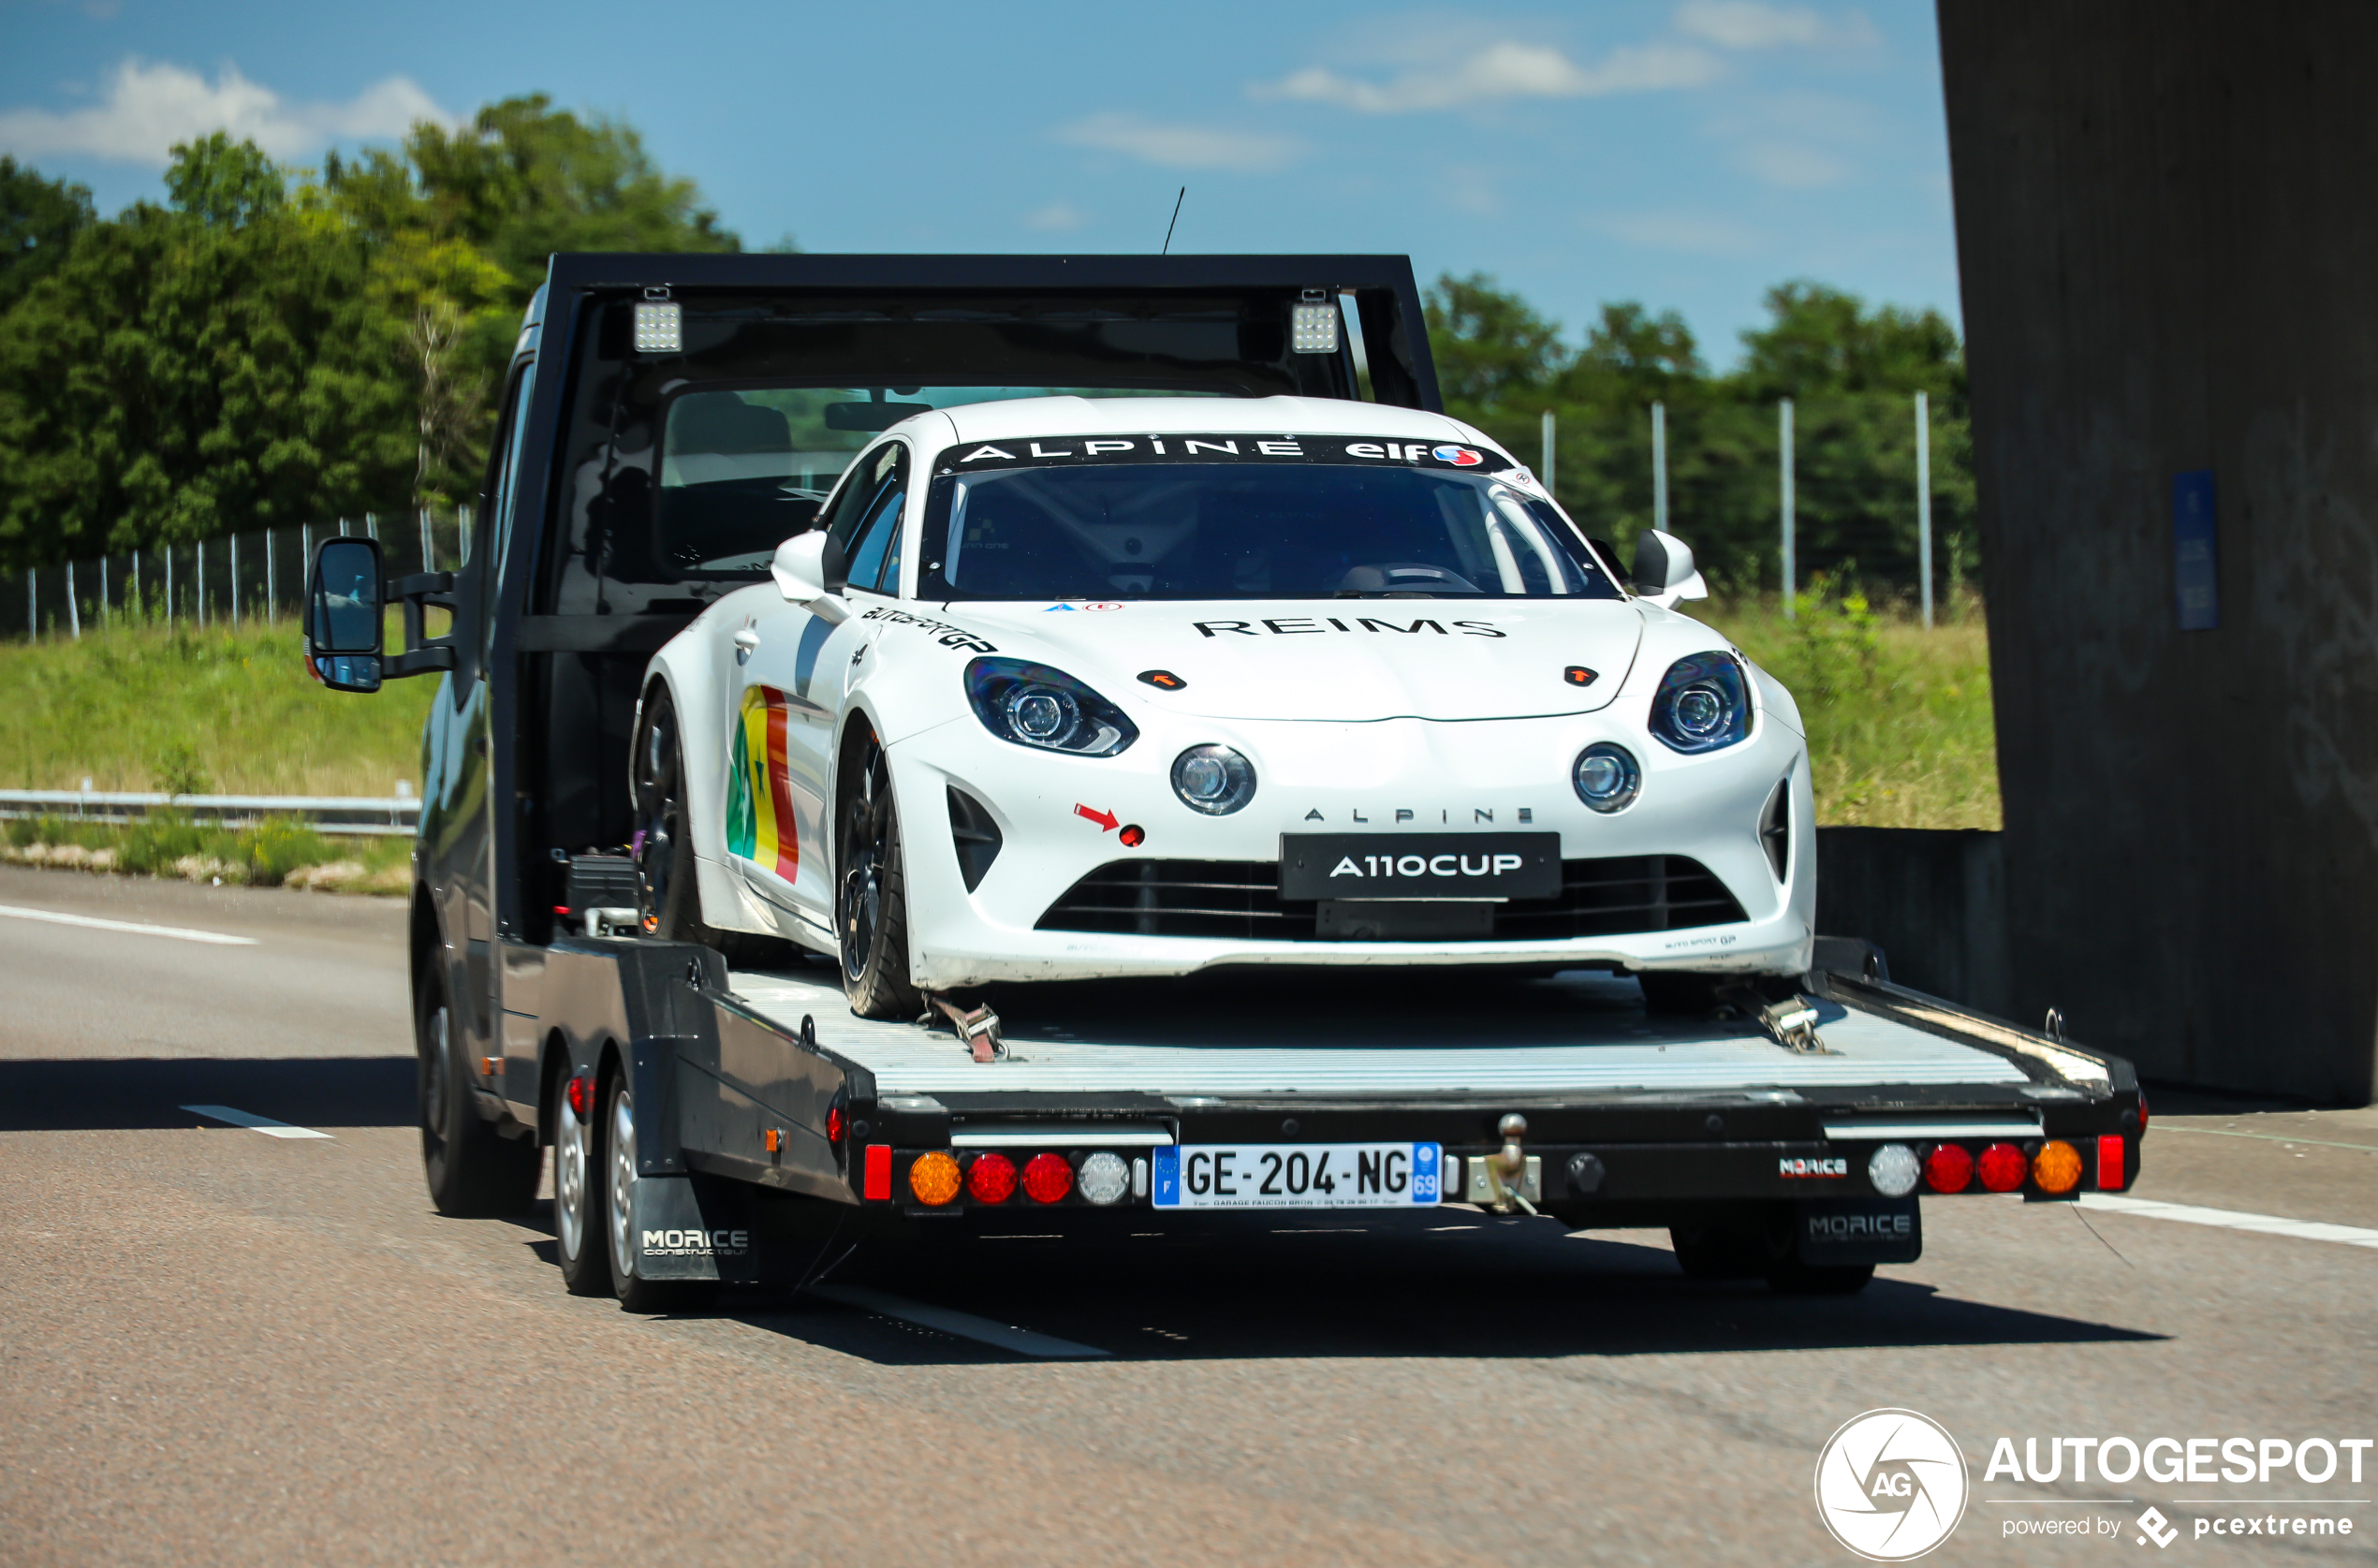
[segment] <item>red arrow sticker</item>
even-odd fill
[[[1076,814],[1100,826],[1102,832],[1113,830],[1118,825],[1120,819],[1109,812],[1095,810],[1078,803],[1075,809]]]

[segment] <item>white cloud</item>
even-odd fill
[[[1743,224],[1723,216],[1677,211],[1606,215],[1593,226],[1628,243],[1650,249],[1717,256],[1754,254],[1760,247],[1759,237]]]
[[[170,146],[224,130],[235,139],[250,139],[277,159],[302,156],[338,139],[376,139],[400,137],[420,119],[454,124],[454,119],[409,78],[390,76],[345,102],[291,103],[269,88],[251,82],[231,65],[221,66],[213,82],[183,66],[127,59],[118,66],[98,105],[60,112],[27,108],[0,111],[0,147],[19,155],[77,154],[161,167],[169,161]]]
[[[1739,166],[1767,184],[1786,189],[1813,189],[1838,183],[1848,176],[1851,169],[1842,159],[1810,147],[1782,143],[1759,143],[1742,147],[1736,155]]]
[[[1122,154],[1167,168],[1255,170],[1275,169],[1291,161],[1304,150],[1301,143],[1288,137],[1190,125],[1151,123],[1130,113],[1103,113],[1054,131],[1055,139],[1066,144]]]
[[[1880,40],[1871,22],[1859,12],[1846,12],[1838,23],[1829,23],[1810,7],[1775,7],[1761,0],[1684,0],[1674,15],[1677,31],[1733,50],[1763,50],[1790,45],[1870,44]]]
[[[1065,231],[1080,227],[1087,221],[1082,213],[1064,202],[1054,202],[1044,206],[1026,215],[1022,221],[1027,227],[1037,229],[1054,231]]]
[[[1578,66],[1557,48],[1506,40],[1490,45],[1464,59],[1415,67],[1383,83],[1358,80],[1317,66],[1299,71],[1275,83],[1257,83],[1249,89],[1255,97],[1313,101],[1371,113],[1436,110],[1515,98],[1565,98],[1701,86],[1713,80],[1720,68],[1715,59],[1690,45],[1657,43],[1619,48],[1591,66]]]

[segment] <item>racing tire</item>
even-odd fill
[[[634,746],[632,784],[636,830],[632,850],[637,869],[639,920],[646,935],[719,946],[724,934],[703,922],[692,829],[686,806],[682,739],[671,698],[665,688],[656,688],[641,717]]]
[[[451,1217],[492,1217],[524,1213],[534,1203],[542,1165],[535,1140],[504,1138],[493,1123],[480,1116],[473,1100],[468,1069],[443,982],[433,960],[416,987],[417,1095],[425,1175],[432,1201],[440,1213]]]
[[[862,1018],[914,1020],[925,1008],[922,996],[910,980],[902,838],[886,753],[871,736],[855,779],[846,786],[838,817],[836,918],[844,987],[852,1011]]]
[[[564,1094],[566,1079],[557,1079],[553,1097],[555,1126],[552,1144],[553,1219],[557,1257],[567,1292],[580,1297],[611,1295],[612,1281],[600,1194],[602,1166],[599,1160],[599,1138],[592,1118],[580,1118],[569,1106]]]
[[[616,1069],[608,1077],[600,1102],[601,1111],[594,1141],[597,1156],[594,1209],[600,1214],[601,1227],[595,1240],[604,1260],[600,1270],[624,1311],[637,1314],[690,1310],[702,1304],[716,1290],[714,1282],[656,1281],[639,1277],[636,1271],[636,1246],[633,1233],[634,1194],[639,1180],[633,1095],[625,1074]]]

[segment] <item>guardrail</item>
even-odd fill
[[[0,790],[0,820],[50,816],[104,824],[129,824],[161,809],[182,813],[199,825],[230,828],[252,827],[268,817],[298,817],[324,833],[352,836],[409,836],[417,830],[421,801],[417,797],[360,798],[293,796],[188,795],[121,792]]]

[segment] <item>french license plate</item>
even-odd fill
[[[1152,1205],[1162,1209],[1260,1209],[1394,1208],[1435,1205],[1439,1200],[1442,1155],[1439,1144],[1402,1143],[1207,1145],[1154,1149]]]
[[[1556,831],[1521,833],[1283,834],[1279,896],[1285,900],[1541,899],[1559,897],[1563,885],[1560,836]]]

